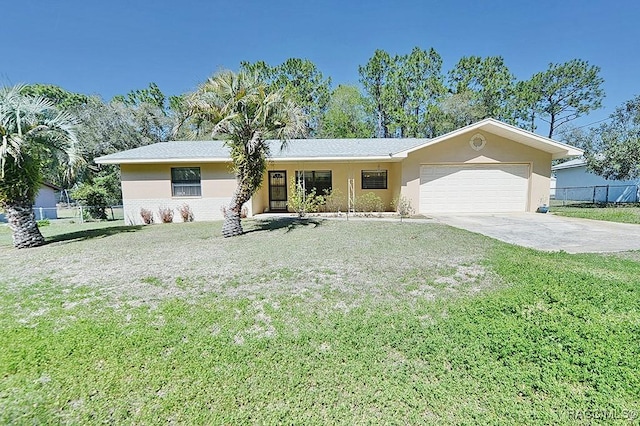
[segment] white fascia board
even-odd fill
[[[397,162],[402,160],[390,154],[389,156],[378,156],[356,157],[296,157],[274,158],[268,158],[268,161],[275,162],[352,162],[356,161],[363,162]]]
[[[179,158],[157,159],[152,158],[142,159],[120,159],[116,158],[112,159],[102,159],[98,158],[94,160],[97,164],[156,164],[179,163],[216,163],[231,162],[231,158]]]
[[[163,159],[106,159],[102,160],[98,158],[94,161],[99,164],[165,164],[169,163],[173,164],[180,163],[218,163],[231,162],[231,158],[185,158]],[[268,158],[268,161],[281,163],[288,162],[352,162],[356,161],[363,162],[398,162],[402,159],[395,156],[369,156],[367,157],[302,157],[280,158]]]

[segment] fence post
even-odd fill
[[[113,206],[111,206],[109,207],[111,212],[112,220],[116,220],[114,218]]]
[[[593,204],[595,204],[596,200],[596,188],[598,187],[594,186],[593,189],[592,205]]]
[[[81,224],[84,223],[83,220],[83,209],[81,204],[79,207],[79,213],[80,219],[79,219]]]
[[[608,204],[609,202],[609,185],[607,185],[606,188],[606,192],[605,203]]]
[[[44,207],[39,207],[39,210],[40,220],[43,220],[44,219],[43,208]]]

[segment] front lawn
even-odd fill
[[[125,227],[117,223],[42,228],[52,243],[37,249],[17,251],[10,248],[5,228],[0,234],[0,423],[36,423],[325,424],[329,423],[490,424],[590,424],[595,418],[621,424],[638,421],[640,410],[640,262],[620,256],[544,253],[504,244],[482,236],[436,224],[321,220],[268,222],[246,221],[247,234],[230,240],[220,237],[220,222]]]
[[[615,222],[640,224],[640,207],[638,204],[601,206],[596,204],[583,204],[585,205],[567,206],[554,206],[549,210],[554,214],[561,216],[575,217],[582,218]]]

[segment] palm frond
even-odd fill
[[[11,87],[0,87],[0,135],[2,135],[2,142],[0,146],[0,176],[4,176],[5,167],[9,158],[13,159],[16,165],[20,164],[21,158],[25,155],[31,155],[39,149],[61,151],[68,159],[69,170],[73,171],[76,167],[82,161],[78,151],[78,143],[75,131],[78,120],[69,113],[59,111],[50,100],[43,97],[23,95],[24,85],[16,85]]]

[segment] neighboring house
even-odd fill
[[[583,158],[578,158],[553,166],[552,170],[556,178],[556,193],[555,198],[559,200],[601,202],[637,202],[640,179],[630,180],[608,180],[587,170],[586,160]]]
[[[486,119],[434,139],[316,139],[290,140],[284,150],[280,150],[281,141],[270,141],[271,154],[262,187],[247,204],[248,215],[266,212],[286,212],[291,182],[297,177],[303,177],[307,189],[314,186],[320,195],[325,190],[337,190],[345,197],[340,210],[346,211],[348,189],[353,188],[356,197],[369,192],[378,195],[389,211],[393,198],[405,196],[418,213],[482,212],[486,213],[535,211],[541,203],[548,203],[552,160],[581,155],[582,150],[492,119]],[[97,158],[97,164],[120,164],[125,220],[129,223],[141,223],[140,209],[145,208],[155,212],[161,207],[177,208],[187,203],[193,211],[196,220],[211,220],[223,218],[221,208],[228,203],[236,186],[228,150],[221,141],[175,141],[154,144]]]
[[[49,183],[43,183],[41,186],[36,198],[33,208],[35,216],[37,220],[48,219],[57,219],[57,202],[55,192],[62,189]]]

